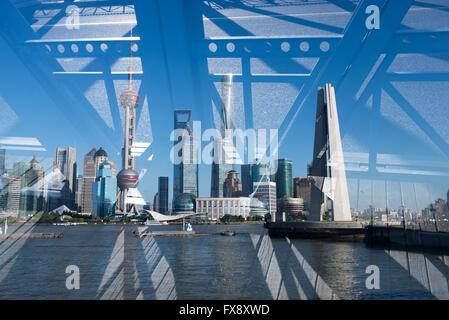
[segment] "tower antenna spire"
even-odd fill
[[[130,43],[130,49],[129,58],[128,75],[128,90],[132,90],[132,71],[133,73],[132,64],[132,30],[131,28]]]

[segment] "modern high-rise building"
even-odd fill
[[[83,192],[82,194],[83,182],[83,176],[79,175],[76,180],[75,193],[75,203],[77,211],[81,211]]]
[[[105,150],[101,147],[95,152],[94,158],[95,162],[95,171],[96,177],[99,170],[101,164],[108,160],[108,156]],[[114,177],[115,175],[115,164],[114,166]],[[112,166],[111,169],[112,170],[113,170]]]
[[[83,175],[82,190],[81,213],[92,213],[92,184],[95,182],[96,176],[95,158],[96,148],[92,148],[84,157]]]
[[[60,148],[56,148],[54,162],[53,166],[53,170],[58,169],[68,183],[68,187],[74,198],[76,179],[77,174],[76,155],[76,148],[69,147],[66,149]]]
[[[222,137],[214,139],[213,154],[213,160],[211,172],[211,197],[219,198],[224,196],[224,191],[223,187],[229,171],[234,170],[233,160],[234,154],[233,131],[235,127],[233,92],[233,78],[232,74],[227,74],[222,77],[221,86],[222,95],[221,98],[222,103],[221,108],[221,133]]]
[[[227,198],[232,198],[241,197],[242,195],[242,185],[238,178],[238,172],[233,170],[232,170],[228,172],[228,175],[224,183],[224,197]]]
[[[18,217],[19,213],[21,193],[21,176],[15,176],[3,175],[0,179],[1,190],[0,197],[0,209],[3,214]]]
[[[20,188],[19,212],[19,216],[23,217],[27,215],[26,211],[27,197],[27,187],[29,186],[30,182],[31,181],[28,181],[30,177],[28,173],[31,168],[31,163],[29,162],[17,162],[13,164],[13,175],[15,176],[19,176],[21,181]]]
[[[258,182],[260,181],[265,182],[269,180],[272,180],[270,176],[270,168],[265,164],[259,162],[261,160],[255,159],[253,163],[241,165],[242,175],[242,196],[249,196],[254,191],[253,186],[254,182]]]
[[[233,170],[234,168],[232,161],[229,157],[229,153],[232,146],[232,140],[229,138],[216,138],[213,143],[214,144],[213,153],[213,158],[211,178],[211,197],[219,198],[224,196],[224,183],[227,177],[228,172]]]
[[[30,169],[27,170],[22,177],[22,181],[25,181],[26,187],[22,189],[21,194],[20,215],[29,215],[34,214],[39,211],[43,210],[44,203],[43,199],[44,193],[44,187],[43,183],[44,177],[44,171],[35,157],[34,156],[30,163]]]
[[[222,137],[226,137],[227,135],[226,130],[235,130],[235,123],[233,93],[233,74],[227,74],[222,77],[221,83],[222,97],[222,108],[221,112],[222,120],[222,128],[221,126]]]
[[[153,209],[154,211],[159,212],[159,194],[158,192],[154,195],[153,202]]]
[[[277,202],[276,195],[276,182],[267,181],[265,182],[254,182],[253,189],[254,187],[254,196],[260,200],[266,202],[268,210],[271,216],[271,221],[276,221]]]
[[[169,177],[159,177],[158,180],[158,198],[159,196],[158,203],[158,212],[163,214],[167,214],[168,213],[168,209],[169,189]]]
[[[115,206],[117,195],[117,180],[113,172],[113,166],[109,161],[105,160],[104,162],[100,164],[98,170],[96,179],[92,186],[92,216],[95,217],[101,218],[113,216],[115,213]]]
[[[279,159],[275,162],[277,162],[276,180],[277,194],[278,199],[285,197],[289,197],[289,198],[293,197],[292,186],[292,161],[289,159]]]
[[[242,191],[242,196],[245,197],[249,196],[253,191],[253,184],[251,170],[251,164],[242,164],[241,167],[241,171]]]
[[[174,110],[174,130],[178,129],[185,130],[184,135],[179,137],[174,143],[176,145],[181,142],[179,154],[181,158],[180,163],[174,164],[173,198],[174,201],[180,194],[189,193],[198,196],[198,161],[197,157],[198,149],[197,142],[193,136],[192,125],[192,110]],[[162,197],[160,193],[158,197]]]
[[[294,180],[294,198],[302,198],[305,202],[309,203],[311,199],[311,190],[313,182],[313,179],[309,177],[310,178],[303,178],[295,177]]]
[[[6,159],[7,155],[6,154],[6,150],[4,149],[0,149],[0,175],[2,175],[6,173]]]
[[[334,221],[352,221],[348,192],[344,162],[335,94],[333,86],[327,83],[325,88],[318,87],[314,143],[313,160],[310,170],[310,175],[314,181],[311,192],[310,216],[310,220],[315,221],[322,221],[322,204],[327,202],[328,195],[332,194],[331,206]]]

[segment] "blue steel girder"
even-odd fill
[[[35,34],[19,11],[8,1],[2,3],[2,10],[0,10],[0,30],[3,37],[25,66],[41,85],[50,98],[54,101],[56,105],[66,117],[69,123],[73,123],[84,124],[83,130],[79,130],[80,134],[87,140],[94,135],[99,135],[103,136],[104,141],[109,141],[112,146],[114,143],[112,132],[93,109],[79,108],[80,101],[82,105],[90,104],[84,96],[77,93],[61,84],[57,79],[49,75],[49,71],[60,68],[59,64],[53,58],[49,57],[48,52],[44,47],[32,47],[24,45],[27,41],[35,38]]]
[[[387,1],[381,9],[381,14],[380,18],[382,25],[379,30],[374,29],[370,30],[364,29],[367,33],[365,39],[358,49],[356,53],[351,60],[342,76],[334,80],[336,91],[342,90],[345,94],[340,101],[340,105],[345,106],[350,105],[354,100],[353,98],[358,89],[354,87],[354,83],[362,83],[367,76],[378,59],[379,55],[383,53],[390,40],[393,36],[413,3],[413,0],[404,0],[400,1]],[[345,111],[340,108],[340,111]],[[355,70],[355,72],[350,71]]]
[[[76,39],[34,39],[25,41],[24,45],[29,46],[33,51],[37,48],[42,48],[46,50],[51,57],[77,58],[84,57],[90,57],[101,58],[105,56],[118,58],[128,56],[129,54],[130,41],[137,45],[137,50],[133,52],[133,57],[140,57],[140,37],[131,37],[112,38],[108,38]],[[75,45],[78,51],[74,52],[71,47]]]
[[[337,46],[343,36],[309,37],[257,37],[249,36],[246,37],[208,38],[193,44],[193,53],[195,57],[202,58],[206,57],[213,58],[231,58],[236,57],[240,58],[247,57],[251,58],[266,57],[319,57],[328,56],[331,49]],[[328,50],[322,50],[319,45],[322,45]],[[281,49],[283,45],[287,50]]]
[[[280,137],[279,146],[280,146],[306,101],[310,98],[315,99],[315,93],[318,86],[326,82],[336,83],[349,65],[352,59],[357,53],[360,47],[366,39],[368,31],[365,26],[366,14],[365,9],[368,4],[383,4],[382,0],[370,1],[362,0],[358,5],[353,14],[345,30],[344,35],[339,42],[337,47],[332,50],[332,54],[326,59],[320,59],[319,62],[323,64],[319,70],[317,65],[313,71],[313,77],[307,82],[299,93],[292,107],[284,119],[279,129]]]
[[[424,54],[431,53],[449,53],[449,31],[439,30],[432,31],[424,30],[402,30],[395,33],[386,46],[384,51],[387,53],[420,53]]]

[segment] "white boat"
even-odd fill
[[[169,224],[165,221],[161,222],[155,220],[151,220],[147,219],[143,224],[147,226],[156,225],[167,225]]]

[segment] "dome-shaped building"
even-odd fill
[[[181,213],[186,212],[194,212],[196,208],[196,196],[190,193],[181,193],[173,202],[173,212]]]
[[[267,203],[262,201],[257,198],[253,197],[250,201],[250,216],[265,216],[268,212],[268,207]]]

